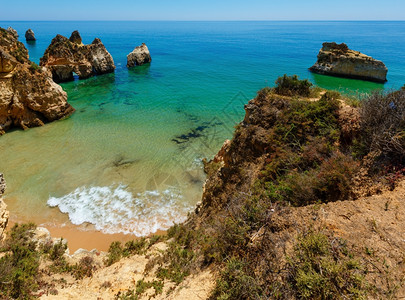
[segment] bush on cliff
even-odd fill
[[[303,96],[307,97],[310,96],[310,89],[312,85],[307,79],[303,80],[299,80],[298,75],[288,76],[285,74],[284,76],[280,77],[276,80],[276,83],[275,92],[280,95],[289,96]]]
[[[299,237],[294,249],[293,256],[289,259],[288,266],[288,281],[291,283],[293,292],[297,298],[302,299],[364,299],[366,295],[367,286],[364,279],[365,270],[359,261],[352,258],[347,249],[345,242],[337,239],[329,240],[327,236],[319,232],[308,232]]]
[[[34,297],[33,294],[38,288],[39,253],[36,249],[36,242],[32,241],[33,231],[36,227],[33,223],[20,225],[18,224],[14,225],[1,249],[5,254],[0,260],[0,298],[11,299],[9,298],[20,299],[30,299]]]
[[[395,92],[387,93],[378,91],[373,93],[366,99],[362,103],[360,107],[361,124],[360,136],[356,138],[357,154],[361,156],[365,156],[369,153],[375,153],[382,162],[392,164],[403,164],[405,156],[405,90],[403,89]]]

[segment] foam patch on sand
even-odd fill
[[[94,225],[97,230],[111,234],[116,233],[133,234],[137,236],[143,236],[154,233],[158,230],[166,230],[175,223],[181,222],[185,220],[188,212],[193,209],[189,205],[185,205],[180,192],[174,188],[170,188],[163,191],[147,191],[143,193],[139,193],[135,195],[128,191],[125,186],[120,185],[115,187],[81,187],[69,194],[59,198],[55,197],[50,197],[46,204],[52,207],[58,207],[61,212],[68,214],[71,222],[76,225],[80,225],[84,223],[90,223]]]

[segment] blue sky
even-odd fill
[[[405,20],[405,0],[324,0],[181,0],[71,0],[67,1],[51,0],[18,0],[14,1],[6,1],[1,5],[0,20],[143,20]]]

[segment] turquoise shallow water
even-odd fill
[[[167,228],[173,221],[181,221],[201,197],[204,176],[201,165],[201,158],[214,156],[226,138],[232,137],[233,126],[244,117],[243,105],[262,87],[273,84],[276,78],[284,73],[297,74],[324,88],[337,89],[347,93],[362,93],[377,89],[400,88],[405,82],[405,22],[1,22],[0,27],[13,26],[22,38],[26,29],[32,28],[38,40],[35,44],[27,44],[31,59],[37,63],[52,39],[58,33],[69,37],[73,30],[79,30],[85,43],[91,43],[95,37],[99,37],[113,56],[117,67],[116,73],[62,84],[77,112],[71,118],[24,132],[17,130],[0,137],[0,171],[4,172],[8,183],[7,202],[12,213],[18,221],[31,219],[44,224],[93,224],[96,229],[111,233],[122,232],[140,235]],[[387,85],[311,74],[307,70],[316,60],[316,56],[323,41],[346,42],[350,47],[384,61],[389,70]],[[152,55],[152,65],[127,70],[126,55],[142,42],[147,43]]]

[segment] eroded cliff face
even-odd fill
[[[80,79],[90,78],[91,76],[114,72],[115,68],[115,65],[112,57],[103,44],[100,39],[96,38],[90,45],[82,45],[80,35],[76,30],[69,39],[61,35],[57,35],[52,41],[50,45],[45,52],[44,56],[40,59],[40,65],[48,68],[52,74],[54,81],[59,82],[72,81],[74,78],[72,73],[76,73]]]
[[[60,86],[52,80],[52,75],[47,69],[39,67],[30,61],[28,56],[28,52],[22,43],[18,41],[12,33],[0,28],[0,135],[12,127],[20,127],[24,129],[37,126],[41,126],[45,123],[64,118],[70,115],[74,112],[74,108],[67,102],[67,95]]]
[[[309,70],[315,73],[348,78],[359,79],[383,83],[387,81],[386,77],[388,70],[384,63],[371,57],[356,51],[350,50],[346,44],[338,44],[334,43],[324,43],[323,46],[318,55],[318,60]]]
[[[0,173],[0,241],[1,241],[5,238],[5,234],[4,233],[8,223],[9,216],[9,212],[7,211],[7,207],[2,198],[2,194],[3,195],[6,188],[6,184],[4,179],[3,174]]]

